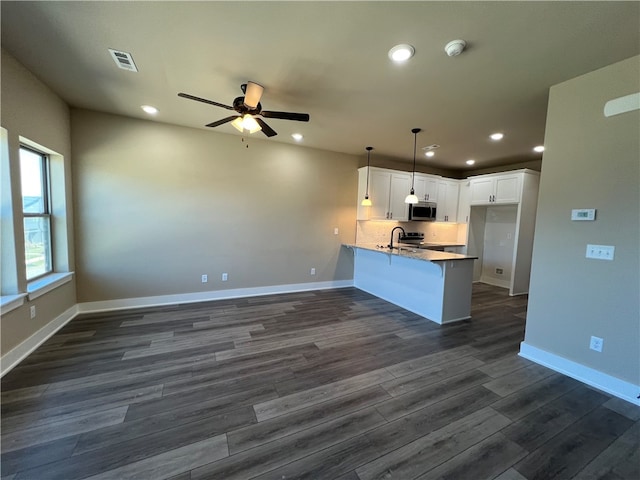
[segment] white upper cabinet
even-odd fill
[[[410,192],[411,186],[411,174],[403,173],[391,173],[391,185],[389,199],[389,215],[388,219],[398,221],[408,221],[409,206],[404,201],[406,197]]]
[[[372,203],[372,207],[362,207],[360,204],[366,192],[366,181],[367,167],[362,167],[359,172],[358,220],[385,220],[408,221],[408,204],[403,203],[411,188],[411,174],[406,172],[399,172],[371,167],[369,174],[369,198]]]
[[[436,221],[445,222],[457,222],[459,192],[459,182],[452,180],[445,180],[443,179],[438,182],[437,205],[437,210]]]
[[[417,173],[415,175],[415,182],[414,191],[420,202],[421,201],[437,202],[438,186],[439,177]]]
[[[508,174],[484,175],[470,178],[470,205],[479,205],[516,203],[520,203],[522,173],[517,173],[513,174]]]

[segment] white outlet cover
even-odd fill
[[[599,337],[591,336],[590,343],[590,349],[591,349],[598,352],[602,352],[603,344],[603,339]]]

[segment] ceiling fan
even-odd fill
[[[241,86],[242,91],[245,95],[234,99],[232,106],[227,105],[181,92],[177,96],[236,111],[238,115],[233,115],[205,125],[208,127],[216,127],[231,122],[234,127],[242,132],[248,130],[250,134],[260,130],[269,138],[278,134],[259,117],[309,122],[310,114],[302,113],[283,112],[273,111],[263,111],[260,101],[264,87],[254,82],[249,81]]]

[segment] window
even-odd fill
[[[25,245],[26,276],[28,281],[52,272],[51,215],[49,192],[49,167],[47,155],[22,146],[20,150],[20,163]]]

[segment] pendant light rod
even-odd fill
[[[361,205],[364,206],[371,206],[372,204],[368,194],[369,177],[370,169],[370,154],[372,149],[373,151],[373,147],[369,146],[368,146],[366,147],[365,147],[367,151],[367,172],[366,189],[365,198],[362,200]]]
[[[411,194],[415,193],[414,192],[415,166],[416,168],[416,156],[417,138],[417,134],[422,130],[419,128],[414,128],[411,130],[414,135],[414,141],[413,162],[413,166],[412,185]]]
[[[414,187],[415,175],[416,160],[417,138],[417,134],[422,130],[419,128],[414,128],[410,131],[414,134],[414,142],[413,161],[412,184],[411,190],[409,195],[405,199],[405,203],[412,204],[418,203],[418,199],[415,193]]]

